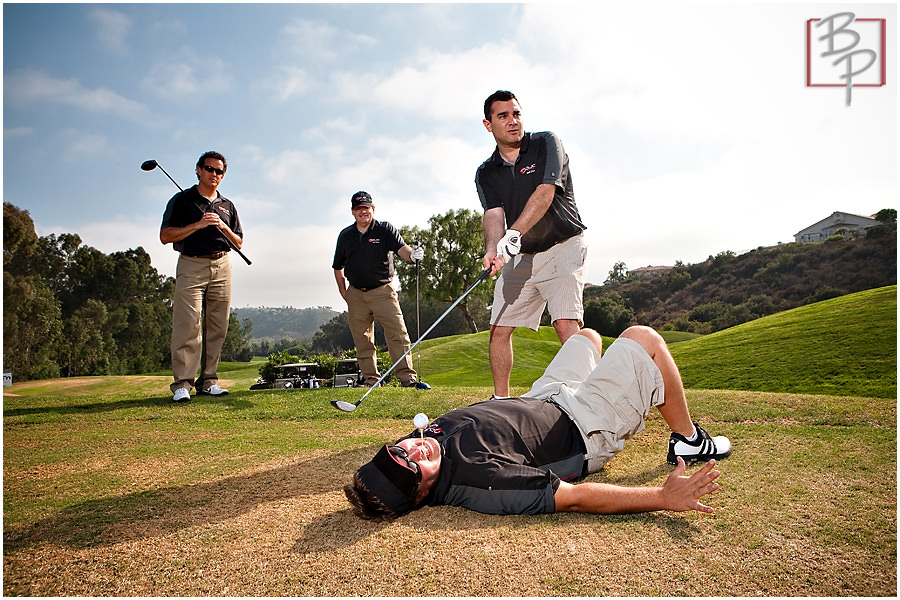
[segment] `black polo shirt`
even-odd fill
[[[581,434],[571,419],[556,405],[548,401],[524,397],[490,400],[452,411],[438,418],[426,429],[425,434],[437,439],[442,449],[442,461],[438,479],[426,503],[432,505],[452,505],[490,514],[534,514],[555,512],[554,494],[561,480],[571,480],[583,475],[585,449]],[[406,437],[414,438],[420,435],[418,431]]]
[[[366,290],[379,287],[390,282],[394,278],[393,254],[405,245],[399,231],[391,223],[374,220],[367,231],[361,234],[355,223],[341,231],[338,237],[332,268],[336,270],[344,269],[344,275],[353,287]]]
[[[176,194],[168,201],[162,220],[161,229],[169,227],[183,227],[201,220],[205,212],[216,212],[223,222],[239,237],[243,238],[242,229],[236,208],[232,202],[217,192],[216,200],[211,202],[199,193],[196,185],[184,191]],[[229,251],[231,247],[216,227],[206,227],[193,233],[184,239],[173,244],[175,250],[189,256],[206,255],[222,251]]]
[[[528,200],[539,184],[553,184],[556,188],[552,204],[542,218],[523,236],[521,251],[525,253],[541,252],[585,230],[575,202],[567,155],[559,138],[551,132],[525,133],[521,144],[519,155],[514,165],[507,163],[496,148],[492,156],[477,169],[475,181],[478,194],[484,210],[502,207],[505,213],[507,227],[511,226],[522,213]]]

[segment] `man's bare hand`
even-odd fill
[[[719,470],[712,470],[717,461],[711,460],[691,476],[685,476],[686,466],[682,457],[677,458],[678,463],[674,471],[670,474],[662,488],[664,501],[667,510],[678,511],[684,511],[695,510],[708,513],[713,513],[714,509],[699,502],[700,498],[718,489],[720,484],[714,482],[720,474]]]
[[[205,212],[201,220],[202,227],[213,226],[221,229],[224,224],[221,220],[218,214],[214,212]]]
[[[488,267],[492,268],[490,276],[493,276],[500,272],[505,265],[505,262],[502,256],[498,255],[493,251],[485,254],[483,258],[483,265],[486,270]]]

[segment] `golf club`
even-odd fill
[[[141,165],[141,169],[148,172],[153,170],[159,168],[179,190],[183,192],[184,190],[165,170],[156,160],[151,159],[143,162]],[[235,245],[225,234],[220,232],[221,236],[226,242],[248,265],[252,264],[251,262]]]
[[[416,260],[416,319],[417,329],[416,334],[418,338],[420,335],[419,304],[419,273],[420,261]],[[421,366],[421,345],[417,349],[417,358],[418,362],[417,369],[417,381],[415,385],[416,389],[431,389],[431,386],[425,382],[421,380],[422,373]],[[420,245],[418,239],[414,243],[417,248]]]
[[[445,311],[407,351],[385,372],[355,404],[343,401],[334,400],[330,403],[336,408],[345,412],[353,412],[360,404],[375,388],[379,386],[382,382],[405,357],[441,322],[447,315],[454,308],[483,280],[490,275],[493,266],[488,266],[462,295],[453,302]]]

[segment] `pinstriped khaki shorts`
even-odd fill
[[[518,254],[503,269],[496,283],[490,325],[509,327],[526,327],[537,331],[545,307],[547,308],[552,322],[561,319],[576,320],[583,326],[583,306],[584,266],[587,248],[581,233],[552,247],[545,251],[534,254]]]

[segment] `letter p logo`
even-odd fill
[[[853,87],[880,87],[886,84],[885,50],[886,46],[886,21],[882,19],[857,19],[853,13],[843,12],[820,19],[808,19],[807,24],[807,87],[845,87],[846,106],[850,106]]]

